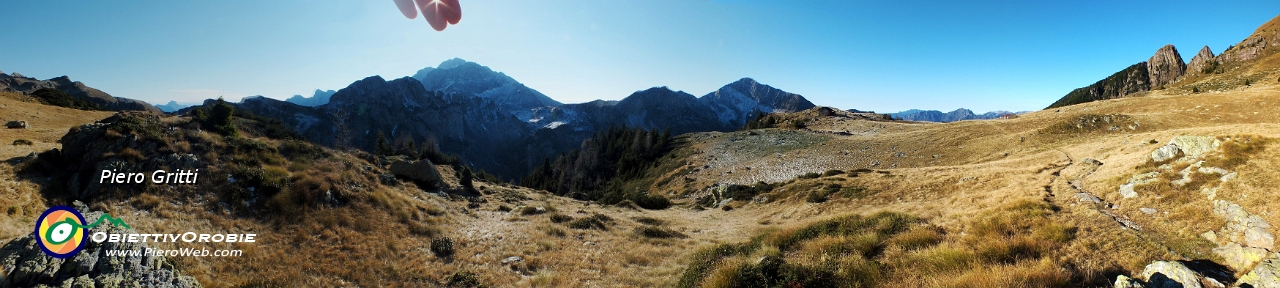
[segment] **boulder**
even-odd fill
[[[1202,275],[1190,269],[1181,263],[1173,261],[1155,261],[1145,267],[1142,273],[1143,278],[1147,279],[1148,287],[1189,288],[1202,288],[1201,281]]]
[[[1114,288],[1145,288],[1142,282],[1138,280],[1130,278],[1124,275],[1119,275],[1115,281],[1113,285]]]
[[[432,188],[440,188],[443,184],[443,179],[435,165],[428,160],[415,160],[392,159],[390,162],[390,167],[389,171],[396,176],[406,178],[428,186]]]
[[[1242,271],[1262,261],[1270,253],[1266,250],[1261,248],[1245,247],[1237,243],[1230,243],[1216,248],[1212,250],[1213,253],[1222,257],[1225,265],[1237,271]]]
[[[14,121],[10,121],[6,123],[6,127],[10,129],[25,129],[29,128],[29,124],[25,121],[20,120],[16,120]]]
[[[1247,273],[1239,278],[1235,284],[1239,287],[1272,288],[1280,288],[1280,255],[1273,253]]]
[[[1179,136],[1174,138],[1169,142],[1173,145],[1176,145],[1183,154],[1188,157],[1197,158],[1206,153],[1214,151],[1221,145],[1221,141],[1214,137],[1206,136]]]
[[[1177,145],[1169,144],[1157,149],[1150,154],[1152,161],[1157,162],[1161,162],[1176,158],[1179,151]]]

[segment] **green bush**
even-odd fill
[[[657,238],[661,239],[670,238],[683,238],[687,236],[679,232],[669,229],[660,227],[652,226],[642,226],[635,229],[635,234],[647,238]]]
[[[448,277],[448,287],[471,288],[482,288],[487,286],[481,284],[477,276],[467,271],[458,271]]]
[[[444,258],[449,258],[453,256],[455,252],[453,245],[453,240],[447,237],[440,237],[436,238],[432,238],[430,242],[430,249],[437,257]]]
[[[63,91],[52,88],[42,88],[31,93],[32,98],[33,97],[43,104],[83,110],[103,110],[101,107],[93,103],[71,96]]]

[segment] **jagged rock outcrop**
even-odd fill
[[[46,80],[41,80],[23,76],[17,73],[11,74],[0,74],[0,91],[11,91],[25,94],[29,94],[43,88],[52,88],[62,91],[75,98],[87,101],[107,110],[120,111],[144,111],[156,113],[162,113],[159,109],[143,101],[126,98],[114,97],[100,90],[86,86],[81,82],[71,80],[67,75]]]
[[[1207,46],[1204,46],[1191,60],[1187,65],[1186,72],[1187,75],[1200,74],[1208,74],[1213,73],[1218,66],[1217,60],[1211,49]]]
[[[1135,93],[1151,90],[1149,71],[1146,62],[1142,62],[1130,66],[1100,81],[1088,86],[1076,89],[1057,101],[1050,105],[1047,109],[1101,100],[1120,98]]]
[[[1154,89],[1162,89],[1165,85],[1174,83],[1180,79],[1184,74],[1187,68],[1185,63],[1174,46],[1170,44],[1162,47],[1146,62],[1150,81],[1150,87]]]
[[[1272,253],[1269,257],[1261,262],[1246,274],[1242,275],[1236,283],[1240,287],[1246,287],[1245,284],[1255,288],[1280,288],[1280,254]]]
[[[84,248],[77,254],[67,259],[60,259],[49,257],[40,249],[32,235],[26,235],[10,241],[0,248],[0,275],[5,275],[0,281],[0,287],[32,287],[45,285],[67,287],[202,287],[193,277],[185,275],[176,269],[173,263],[162,256],[140,254],[124,256],[107,254],[108,250],[121,251],[145,251],[149,245],[142,243],[118,242],[120,243],[86,241]],[[95,229],[105,229],[105,233],[128,234],[139,233],[127,228],[105,225]],[[98,219],[104,213],[96,211],[83,213],[86,219]],[[88,211],[87,207],[80,206],[79,210]]]

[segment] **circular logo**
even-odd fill
[[[66,206],[54,206],[45,211],[37,220],[35,231],[38,246],[47,254],[55,258],[69,258],[81,250],[87,237],[87,231],[83,228],[86,223],[83,215],[73,208]]]

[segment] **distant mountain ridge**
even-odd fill
[[[107,110],[120,111],[143,111],[161,113],[159,109],[143,101],[120,97],[115,97],[103,91],[90,87],[79,81],[72,81],[67,75],[44,80],[24,76],[15,72],[11,74],[0,73],[0,91],[8,91],[29,94],[43,88],[52,88],[62,91],[75,98],[87,101]]]
[[[756,113],[799,111],[816,107],[802,96],[759,83],[749,78],[740,79],[702,97],[664,87],[655,87],[635,92],[622,100],[612,101],[599,100],[575,104],[562,104],[500,73],[475,63],[455,58],[407,77],[388,81],[376,76],[357,81],[333,94],[328,103],[312,107],[261,97],[247,98],[237,105],[246,111],[282,121],[313,142],[334,147],[351,147],[371,151],[379,132],[389,139],[419,143],[430,142],[439,146],[442,151],[460,156],[472,165],[508,179],[524,176],[532,167],[551,157],[572,150],[597,132],[616,126],[669,131],[675,134],[694,132],[737,130]]]
[[[492,101],[515,115],[522,115],[528,118],[529,110],[549,106],[558,106],[563,104],[537,91],[528,87],[503,73],[494,71],[488,67],[484,66],[458,58],[454,58],[443,62],[435,68],[428,67],[418,71],[412,78],[417,80],[429,91],[441,91],[447,93],[458,93],[469,94]]]
[[[311,106],[311,107],[323,105],[329,103],[331,96],[338,92],[334,90],[324,90],[316,89],[311,97],[304,97],[301,95],[294,95],[284,101],[304,106]]]
[[[936,122],[952,122],[964,120],[978,120],[995,119],[1007,114],[1017,114],[1009,111],[994,111],[981,114],[975,114],[972,110],[961,108],[950,112],[943,112],[935,110],[922,110],[914,109],[888,114],[897,120],[917,121]]]

